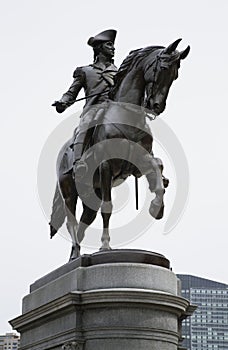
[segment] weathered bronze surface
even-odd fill
[[[190,49],[189,45],[182,53],[176,50],[181,38],[167,47],[159,46],[152,46],[132,51],[123,62],[118,71],[113,63],[115,31],[109,30],[89,39],[88,44],[93,47],[95,62],[89,66],[77,68],[74,73],[74,82],[60,100],[54,103],[59,114],[75,102],[79,91],[83,86],[87,100],[80,121],[80,123],[71,140],[67,141],[60,151],[57,164],[58,174],[58,181],[54,198],[50,227],[52,238],[62,225],[66,216],[68,230],[72,238],[73,244],[70,259],[74,259],[80,255],[80,244],[84,237],[86,228],[93,222],[100,207],[103,220],[103,229],[101,250],[110,250],[109,221],[112,211],[111,188],[123,182],[130,174],[137,178],[146,174],[150,191],[156,194],[150,205],[149,212],[156,219],[163,218],[164,206],[163,197],[169,181],[162,175],[163,167],[162,161],[154,156],[152,149],[153,137],[147,122],[148,113],[152,114],[154,118],[164,111],[169,90],[173,82],[177,78],[181,60],[187,56]],[[78,226],[75,216],[76,204],[79,196],[83,203],[83,212]]]

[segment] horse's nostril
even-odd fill
[[[153,105],[154,109],[159,109],[160,106],[159,103],[154,103],[154,107]]]

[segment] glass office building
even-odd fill
[[[190,301],[192,305],[197,305],[197,309],[192,316],[183,321],[182,326],[182,334],[184,338],[183,345],[187,350],[228,350],[228,285],[214,281],[190,275],[177,275],[181,281],[181,288],[182,296]]]

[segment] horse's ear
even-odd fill
[[[180,52],[180,59],[185,59],[188,55],[190,51],[190,47],[189,45],[186,49]]]
[[[182,39],[178,39],[175,41],[166,48],[164,49],[164,53],[169,54],[170,54],[174,51],[175,51],[179,43]]]

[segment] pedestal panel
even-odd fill
[[[190,306],[189,302],[178,295],[178,280],[175,274],[170,270],[168,261],[163,255],[144,251],[117,251],[110,252],[94,254],[85,258],[83,264],[83,257],[56,270],[32,284],[30,288],[31,292],[23,300],[23,314],[10,322],[14,328],[21,333],[21,350],[58,350],[62,349],[71,350],[88,350],[92,349],[101,350],[150,350],[175,350],[180,349],[179,342],[181,337],[180,330],[181,320],[191,314],[194,308]]]

